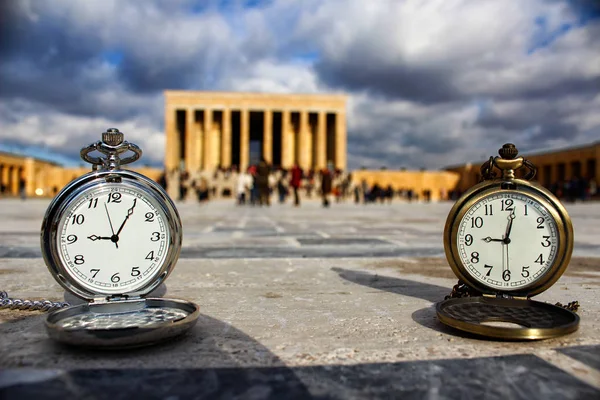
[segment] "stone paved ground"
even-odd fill
[[[68,394],[81,398],[185,398],[202,397],[225,398],[461,398],[576,399],[600,398],[600,204],[566,205],[574,222],[576,241],[573,262],[558,283],[535,299],[552,303],[579,300],[581,323],[579,331],[561,338],[532,342],[492,341],[462,334],[439,323],[433,305],[444,298],[456,280],[444,259],[441,235],[450,204],[335,205],[323,210],[316,201],[295,209],[288,204],[264,208],[236,207],[227,202],[203,204],[177,204],[184,223],[184,246],[179,263],[166,283],[167,297],[184,298],[200,304],[202,314],[196,327],[180,340],[138,350],[108,352],[74,349],[57,345],[47,337],[43,324],[44,315],[36,312],[0,311],[0,394],[8,398],[27,397],[63,398]],[[39,229],[47,201],[4,200],[0,202],[0,287],[14,297],[62,299],[64,294],[45,268],[39,248]]]

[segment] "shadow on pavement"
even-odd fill
[[[310,395],[303,382],[298,378],[293,370],[283,365],[279,358],[258,342],[233,326],[205,315],[201,315],[195,327],[183,337],[157,345],[129,350],[107,351],[77,348],[56,343],[47,336],[44,325],[45,315],[34,315],[0,324],[0,336],[5,343],[13,343],[12,348],[4,347],[4,353],[0,355],[0,398],[67,398],[73,395],[77,398],[105,398],[110,400],[136,398],[283,398],[305,398]]]
[[[476,338],[475,336],[464,333],[446,326],[439,321],[436,314],[435,303],[444,299],[450,292],[449,288],[439,286],[425,283],[361,271],[357,271],[340,268],[331,268],[341,277],[355,283],[373,288],[411,297],[420,298],[434,303],[434,305],[414,311],[411,315],[412,320],[420,325],[438,332],[452,335],[456,335],[471,338]]]
[[[445,296],[449,294],[452,288],[450,288],[409,280],[361,271],[350,270],[341,268],[331,268],[342,278],[361,285],[402,295],[407,296],[424,299],[433,303],[443,300]]]

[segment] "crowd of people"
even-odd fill
[[[390,185],[382,186],[377,183],[369,185],[365,179],[355,183],[351,174],[335,168],[331,164],[320,170],[309,169],[304,171],[297,163],[289,170],[269,165],[263,158],[258,163],[252,165],[242,172],[238,172],[235,166],[227,169],[219,168],[212,173],[198,172],[193,175],[186,171],[180,173],[176,171],[171,172],[178,179],[170,181],[179,183],[179,200],[195,198],[201,202],[216,198],[234,198],[237,205],[271,206],[273,196],[280,203],[286,203],[290,197],[294,206],[299,207],[303,199],[319,199],[324,207],[328,207],[333,201],[337,203],[349,201],[359,204],[390,204],[394,198],[406,202],[430,202],[434,196],[431,191],[426,189],[418,192],[411,188],[395,188]],[[592,179],[575,178],[545,186],[562,201],[585,201],[598,197],[596,182]],[[434,198],[441,200],[457,200],[462,194],[456,190],[448,192],[443,189]],[[164,174],[159,181],[165,188],[168,180]]]
[[[237,174],[236,187],[236,200],[238,205],[248,205],[270,206],[272,194],[276,194],[279,203],[286,203],[288,196],[293,196],[293,203],[297,208],[301,203],[301,190],[304,188],[306,197],[310,198],[314,195],[320,197],[324,207],[330,206],[330,196],[339,197],[346,194],[351,177],[342,173],[340,169],[334,169],[331,165],[319,171],[311,170],[305,171],[296,164],[289,170],[280,168],[274,169],[262,158],[258,164],[249,166],[247,170]]]

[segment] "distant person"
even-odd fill
[[[19,190],[20,196],[23,201],[26,199],[26,183],[24,179],[20,179],[19,182]]]
[[[363,198],[363,204],[366,204],[368,201],[369,190],[367,182],[364,178],[361,182],[361,187]]]
[[[303,171],[296,162],[290,171],[291,178],[290,176],[290,185],[293,189],[294,195],[294,206],[298,207],[300,205],[300,201],[298,191],[300,187],[302,181],[303,175]]]
[[[329,207],[329,196],[332,191],[332,181],[333,179],[332,174],[329,169],[325,169],[322,171],[321,184],[321,191],[322,197],[323,207]]]
[[[262,156],[258,165],[257,164],[255,184],[258,192],[259,201],[259,205],[265,205],[270,206],[270,192],[269,183],[270,167],[266,161]]]
[[[285,178],[282,173],[277,182],[277,189],[279,201],[280,205],[284,203],[287,195],[287,188],[285,185]]]
[[[251,205],[255,205],[258,199],[258,191],[256,182],[257,176],[256,177],[257,173],[256,174],[257,169],[256,165],[250,165],[248,169],[248,173],[249,173],[252,179],[252,183],[250,189],[250,203]]]
[[[246,194],[250,189],[252,185],[252,178],[250,174],[246,171],[241,171],[238,175],[236,185],[237,205],[244,205],[246,202]]]

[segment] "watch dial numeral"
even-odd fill
[[[60,220],[54,245],[58,252],[59,262],[65,266],[66,278],[71,282],[80,284],[83,289],[103,295],[134,292],[149,286],[159,273],[170,255],[169,248],[172,230],[171,214],[161,206],[161,199],[145,188],[138,188],[126,182],[105,182],[102,178],[99,185],[75,194],[66,205]]]
[[[491,265],[486,265],[488,264],[484,265],[484,268],[487,268],[488,270],[486,274],[486,276],[490,276],[491,272],[493,268],[493,266]]]
[[[550,236],[543,236],[544,241],[541,242],[541,245],[544,247],[549,247],[551,244],[550,240]]]
[[[471,228],[482,228],[483,226],[483,218],[481,217],[473,217],[471,220]]]
[[[467,234],[465,237],[465,242],[466,246],[471,246],[473,242],[473,236],[471,234]]]
[[[116,192],[112,192],[108,194],[108,198],[107,203],[112,203],[110,202],[117,203],[121,203],[121,199],[122,197],[121,193]]]
[[[457,242],[452,245],[453,256],[461,271],[470,283],[479,282],[483,287],[501,292],[519,290],[526,288],[536,288],[547,279],[558,261],[557,255],[561,253],[559,232],[562,228],[553,217],[552,205],[534,192],[528,194],[526,190],[514,190],[495,188],[481,195],[474,194],[462,204],[469,209],[455,210],[454,218],[459,218],[457,227],[453,226],[451,236]]]
[[[544,263],[543,256],[541,253],[538,258],[535,261],[535,262],[540,264],[541,265],[545,264]]]
[[[72,225],[78,224],[76,225],[81,225],[84,223],[85,219],[84,215],[82,214],[74,214],[72,218]]]
[[[503,199],[501,202],[501,210],[504,211],[513,211],[513,207],[514,201],[511,199]]]

